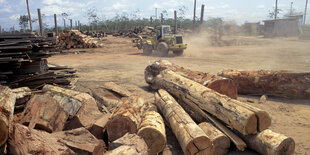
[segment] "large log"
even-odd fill
[[[10,127],[13,120],[14,108],[16,99],[16,95],[15,94],[11,92],[11,89],[5,86],[1,86],[0,84],[0,147],[4,144],[5,144],[8,138],[9,132]]]
[[[225,135],[219,130],[209,123],[203,122],[198,125],[211,140],[214,146],[214,154],[217,155],[222,155],[226,154],[229,150],[230,146],[230,142],[229,138]]]
[[[25,125],[29,125],[29,128],[33,128],[43,130],[49,132],[62,131],[64,128],[65,123],[68,119],[69,115],[58,102],[54,99],[48,94],[45,94],[41,95],[34,95],[26,105],[26,107],[22,115],[22,118],[20,122],[21,123]]]
[[[18,88],[12,89],[12,92],[15,93],[16,97],[16,104],[14,105],[21,105],[26,104],[27,101],[29,101],[32,94],[32,90],[31,92],[30,88],[26,87],[22,87]]]
[[[245,140],[250,148],[264,155],[291,155],[294,153],[295,147],[295,143],[293,139],[267,129],[254,135],[250,135],[245,137]]]
[[[98,88],[93,88],[92,91],[92,95],[97,101],[100,105],[98,106],[102,107],[106,107],[109,112],[113,112],[113,110],[117,108],[121,105],[122,105],[122,101],[121,100],[122,96],[120,96],[104,88],[100,87]]]
[[[75,101],[73,102],[64,102],[66,107],[65,110],[71,112],[69,113],[73,115],[73,117],[66,126],[66,130],[74,129],[80,127],[91,128],[93,124],[94,125],[96,121],[102,117],[107,114],[109,114],[110,113],[106,111],[102,112],[99,111],[97,104],[94,98],[89,95],[89,94],[77,92],[72,90],[62,88],[50,85],[45,85],[43,88],[44,91],[49,91],[53,94],[57,94],[60,96],[65,96],[67,97],[69,101]]]
[[[149,149],[148,149],[149,154],[157,154],[161,152],[162,152],[166,145],[166,138],[165,125],[163,120],[160,114],[155,111],[149,111],[144,113],[141,124],[139,126],[138,135],[143,138],[147,145]]]
[[[200,108],[208,112],[222,121],[229,126],[235,129],[244,135],[253,134],[257,132],[258,128],[258,123],[257,117],[254,112],[242,106],[242,102],[232,99],[225,95],[220,94],[196,82],[179,75],[174,72],[170,70],[164,70],[159,72],[155,69],[153,71],[153,65],[151,65],[146,68],[145,73],[145,78],[146,82],[159,88],[166,90],[180,99],[182,99],[185,103],[190,102],[194,103]]]
[[[32,129],[30,129],[27,127],[20,124],[15,124],[12,136],[9,141],[10,147],[10,154],[19,154],[17,155],[26,154],[74,154],[74,151],[72,150],[68,147],[59,142],[53,137],[49,134],[45,132]]]
[[[156,68],[157,71],[155,72],[159,72],[163,70],[167,69],[171,70],[180,75],[187,78],[197,82],[211,89],[215,90],[215,91],[228,96],[234,99],[237,99],[238,95],[237,89],[235,85],[232,80],[208,73],[201,72],[197,71],[193,71],[182,67],[172,63],[166,60],[160,60],[153,63],[152,68],[153,72]]]
[[[108,138],[110,142],[111,142],[123,136],[127,133],[136,133],[141,122],[143,111],[144,105],[145,107],[144,101],[142,98],[135,96],[130,96],[132,97],[123,98],[123,103],[119,108],[115,109],[112,115],[110,120],[109,120],[106,129],[107,127]]]
[[[233,80],[235,83],[240,94],[266,95],[279,97],[290,98],[310,98],[310,73],[294,73],[286,71],[277,71],[261,70],[257,71],[251,70],[246,71],[230,70],[225,70],[217,74],[220,76],[225,77]]]
[[[166,119],[169,123],[171,128],[177,139],[183,151],[186,155],[199,154],[214,154],[214,147],[210,140],[203,131],[191,118],[182,108],[169,93],[161,89],[155,95],[155,102],[158,108],[163,114]]]
[[[104,83],[102,87],[106,89],[110,90],[118,94],[123,97],[128,97],[132,95],[132,93],[130,92],[122,86],[118,85],[113,82],[108,82]]]

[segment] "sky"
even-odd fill
[[[117,15],[127,14],[130,18],[148,18],[155,15],[155,8],[157,8],[158,15],[165,10],[168,12],[168,17],[173,18],[173,11],[185,6],[185,12],[184,16],[187,18],[193,18],[193,14],[194,0],[29,0],[30,10],[33,19],[37,19],[37,9],[40,8],[43,15],[43,22],[52,27],[54,22],[53,15],[58,14],[58,25],[63,25],[63,20],[60,14],[64,12],[69,14],[69,18],[75,21],[80,20],[83,25],[88,23],[87,13],[90,8],[95,8],[99,18],[103,20],[112,18]],[[260,22],[268,18],[268,13],[275,7],[275,0],[197,0],[197,9],[196,16],[200,17],[201,4],[205,4],[205,11],[204,15],[205,19],[213,17],[220,17],[226,20],[235,20],[238,24],[242,24],[246,21],[251,22]],[[26,0],[0,0],[0,25],[7,30],[14,25],[15,29],[19,29],[18,20],[19,15],[27,15]],[[282,16],[290,10],[291,2],[293,2],[293,9],[299,12],[304,12],[306,0],[278,0],[278,8],[282,10],[282,13],[278,16]],[[307,13],[309,17],[305,23],[310,24],[310,0]],[[33,27],[37,28],[37,23],[35,23]],[[132,15],[134,14],[138,15],[135,17]]]

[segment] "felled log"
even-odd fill
[[[14,108],[15,103],[16,99],[16,95],[13,93],[12,93],[11,89],[5,86],[1,86],[0,84],[0,147],[4,144],[5,144],[8,138],[9,132],[10,127],[13,120]]]
[[[165,60],[161,60],[154,62],[152,65],[152,71],[155,72],[159,72],[164,70],[167,69],[171,70],[180,75],[186,78],[190,79],[199,83],[215,91],[228,96],[234,99],[237,99],[238,95],[237,89],[235,85],[232,80],[208,73],[204,73],[202,72],[189,70]]]
[[[207,113],[201,109],[194,103],[189,100],[186,100],[186,104],[181,101],[179,102],[182,107],[184,107],[184,110],[190,114],[196,121],[201,122],[207,121],[212,123],[228,137],[230,138],[230,140],[234,143],[238,150],[243,151],[244,151],[247,146],[245,142],[236,134],[230,130],[228,128],[215,118],[211,116]]]
[[[71,114],[77,113],[73,116],[73,117],[66,126],[66,130],[74,129],[80,127],[91,128],[92,125],[100,118],[107,114],[108,114],[108,112],[104,113],[100,112],[97,106],[95,99],[88,94],[84,93],[77,92],[72,90],[62,88],[50,85],[45,85],[43,88],[44,91],[49,91],[53,93],[61,94],[63,96],[67,96],[69,100],[73,100],[75,104],[66,104],[67,108],[65,108],[68,112],[72,108]],[[81,107],[80,105],[79,103],[81,103]]]
[[[49,134],[45,132],[32,129],[30,129],[27,127],[20,124],[15,124],[12,136],[9,141],[10,147],[10,154],[34,154],[32,153],[41,154],[74,154],[74,151],[72,150],[68,147],[59,142]]]
[[[118,94],[123,97],[128,97],[132,95],[132,93],[128,91],[128,90],[121,86],[116,84],[113,82],[107,82],[105,83],[104,83],[102,87],[106,89],[110,90]]]
[[[145,112],[143,116],[142,121],[139,126],[138,135],[143,138],[147,145],[149,149],[148,148],[148,153],[151,154],[157,154],[161,152],[165,148],[166,144],[166,138],[165,125],[163,120],[160,114],[155,111],[147,111],[149,112]]]
[[[244,135],[253,134],[257,132],[258,128],[258,123],[257,117],[254,112],[242,106],[242,102],[232,99],[225,95],[220,94],[198,83],[179,75],[174,72],[170,70],[165,70],[158,72],[152,69],[152,65],[146,68],[145,74],[145,78],[146,82],[159,88],[167,90],[169,92],[185,102],[191,102],[197,105],[202,110],[206,111],[219,119],[229,126],[235,129]]]
[[[212,125],[208,123],[204,122],[198,125],[210,139],[214,146],[214,154],[217,155],[222,155],[226,154],[229,150],[230,146],[230,141],[228,137],[222,133],[222,132]]]
[[[182,108],[169,93],[164,90],[160,89],[155,95],[155,102],[157,106],[160,110],[168,122],[180,145],[183,151],[186,155],[193,154],[214,154],[214,147],[210,140],[203,131],[191,118]]]
[[[291,155],[294,153],[295,147],[295,143],[293,139],[284,135],[277,133],[274,132],[268,129],[253,135],[249,135],[245,137],[245,140],[250,148],[258,152],[259,153],[266,155]]]
[[[100,104],[99,107],[106,107],[109,112],[113,112],[114,109],[120,107],[118,106],[122,105],[122,101],[121,100],[122,96],[120,96],[104,88],[100,87],[98,88],[96,88],[92,89],[92,95],[98,102]]]
[[[33,128],[46,131],[49,132],[62,131],[64,128],[65,123],[68,119],[69,115],[58,102],[54,99],[48,94],[45,94],[41,95],[34,95],[26,105],[26,107],[22,115],[22,119],[19,122],[23,124],[29,126],[29,128],[33,129]]]
[[[310,73],[295,73],[284,71],[277,71],[261,70],[257,71],[251,70],[247,71],[229,70],[225,70],[217,74],[220,76],[225,77],[233,80],[235,83],[240,94],[266,95],[270,96],[274,96],[288,98],[310,98]]]
[[[119,108],[115,109],[112,115],[110,120],[109,120],[106,129],[107,127],[108,138],[110,142],[111,142],[123,136],[127,133],[136,133],[141,122],[141,120],[143,112],[144,105],[145,107],[144,100],[141,98],[136,96],[132,96],[127,98],[123,98],[123,103]]]
[[[57,142],[61,143],[67,146],[71,149],[77,154],[90,154],[94,151],[96,147],[101,147],[105,149],[106,149],[104,143],[100,142],[103,140],[99,140],[90,133],[87,129],[82,127],[83,128],[79,128],[67,131],[57,132],[51,134],[52,137],[57,140]]]
[[[107,114],[105,115],[104,115],[95,121],[95,122],[89,129],[90,132],[98,139],[104,139],[105,137],[104,138],[104,133],[106,130],[106,124],[108,123],[109,119],[109,118],[111,114]]]

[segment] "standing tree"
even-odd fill
[[[99,20],[99,18],[97,14],[97,9],[95,8],[89,8],[87,12],[87,14],[88,20],[92,28],[92,31],[94,29],[93,27],[95,24],[97,28],[97,24]]]
[[[25,30],[28,26],[29,17],[26,15],[20,15],[19,20],[19,25],[22,30]]]

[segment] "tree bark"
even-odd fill
[[[237,99],[238,95],[237,89],[235,85],[232,80],[208,73],[205,73],[197,71],[193,71],[174,64],[166,60],[160,60],[158,61],[157,61],[152,64],[152,68],[153,72],[159,72],[164,70],[167,69],[171,70],[180,75],[186,78],[190,79],[199,83],[215,91],[228,96],[234,99]]]
[[[144,100],[141,98],[136,96],[132,96],[127,98],[123,98],[123,103],[119,108],[115,109],[112,115],[110,120],[108,121],[107,128],[108,138],[110,142],[111,142],[123,136],[127,133],[128,133],[132,134],[137,132],[138,127],[141,122],[141,120],[143,112]]]
[[[69,148],[58,141],[48,133],[41,131],[36,130],[27,128],[27,127],[20,124],[15,124],[12,136],[9,141],[10,147],[10,154],[74,154],[74,151]]]
[[[161,89],[155,95],[155,102],[157,106],[163,114],[166,119],[169,123],[171,128],[177,139],[183,151],[186,155],[203,153],[208,154],[214,154],[214,147],[211,142],[211,141],[202,130],[191,118],[174,99],[169,93]]]
[[[122,97],[115,94],[104,88],[98,87],[100,88],[96,88],[92,89],[92,95],[98,102],[100,107],[104,106],[105,107],[106,107],[108,111],[112,113],[114,109],[118,108],[122,103],[121,99]]]
[[[225,70],[217,74],[220,76],[225,77],[233,80],[237,87],[239,93],[242,94],[265,95],[272,96],[288,98],[310,98],[310,73],[293,73],[285,71],[275,71],[261,70],[257,71],[251,70],[246,71],[230,70]]]
[[[225,135],[219,130],[215,127],[209,123],[203,122],[198,125],[210,139],[212,142],[214,146],[214,154],[218,155],[222,155],[226,154],[229,150],[230,146],[230,142],[229,138]]]
[[[242,106],[242,102],[232,99],[225,95],[220,94],[198,83],[179,75],[174,72],[170,70],[165,70],[158,72],[153,70],[151,65],[146,68],[145,74],[145,78],[146,82],[159,88],[164,89],[171,93],[186,103],[191,102],[197,105],[199,108],[208,112],[222,121],[229,126],[235,129],[244,135],[253,134],[257,132],[258,125],[256,116],[254,112]]]
[[[144,139],[149,149],[148,149],[149,154],[157,154],[161,152],[162,152],[166,145],[166,138],[165,125],[163,120],[160,114],[155,111],[149,111],[144,113],[141,124],[140,123],[139,129],[137,134]]]
[[[64,127],[64,125],[67,120],[69,116],[69,114],[65,111],[63,109],[56,100],[55,100],[48,94],[45,94],[41,95],[34,95],[27,104],[25,109],[22,115],[22,118],[20,122],[21,123],[25,125],[29,126],[29,128],[33,129],[33,128],[46,131],[49,132],[62,131]]]
[[[113,82],[107,82],[105,83],[104,83],[102,87],[106,89],[114,92],[118,94],[123,97],[128,97],[132,95],[132,93],[128,91],[128,90],[121,86],[116,84]]]
[[[13,93],[12,93],[11,89],[5,86],[2,86],[0,85],[0,125],[0,147],[5,144],[8,138],[10,127],[13,120],[14,108],[16,99],[16,95]]]
[[[27,101],[29,101],[32,94],[32,90],[31,92],[30,88],[26,87],[19,87],[21,88],[12,89],[12,92],[15,93],[16,97],[16,101],[15,105],[21,105],[26,104]]]
[[[267,129],[254,135],[250,135],[245,137],[245,140],[250,148],[258,152],[259,153],[266,155],[291,155],[294,153],[295,147],[295,143],[293,139]]]

